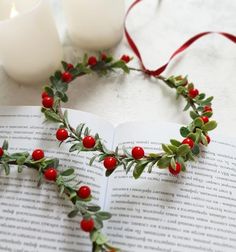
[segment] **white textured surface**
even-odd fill
[[[160,1],[154,0],[147,0],[138,5],[130,17],[128,23],[129,29],[140,48],[147,66],[156,67],[165,62],[173,51],[187,39],[197,33],[208,30],[221,31],[236,33],[236,21],[235,17],[236,1],[229,0],[221,1],[210,0],[206,1],[200,0],[185,0],[181,1],[165,0]],[[175,101],[173,92],[159,82],[145,78],[137,73],[133,73],[128,76],[116,75],[100,79],[95,76],[83,77],[76,81],[69,91],[70,101],[66,106],[94,113],[116,124],[127,121],[138,120],[154,120],[176,122],[183,124],[188,123],[189,119],[188,114],[181,112],[184,103]],[[219,123],[218,131],[224,130],[225,134],[236,136],[236,109],[236,45],[216,35],[211,35],[202,39],[171,63],[164,75],[179,74],[188,74],[190,80],[194,82],[200,90],[215,96],[214,108],[215,116]],[[40,105],[41,101],[40,97],[41,87],[37,86],[25,86],[17,84],[6,76],[2,67],[0,73],[0,105]],[[51,0],[53,6],[61,36],[64,42],[65,59],[74,62],[82,52],[78,49],[73,48],[65,37],[65,26],[60,7],[60,0]],[[118,58],[122,53],[132,54],[124,38],[120,45],[112,51]],[[137,67],[137,61],[133,60],[132,65]],[[127,0],[127,6],[133,1]]]

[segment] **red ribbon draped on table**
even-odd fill
[[[126,20],[127,20],[129,14],[136,4],[137,4],[143,1],[141,0],[135,0],[131,5],[128,10],[126,14],[125,21],[125,35],[127,39],[128,43],[135,54],[138,58],[140,62],[142,68],[145,72],[146,73],[151,76],[158,76],[165,71],[165,70],[172,59],[179,54],[184,51],[199,39],[207,35],[212,34],[217,34],[222,36],[230,40],[235,43],[236,43],[236,36],[233,35],[225,32],[215,32],[209,31],[200,33],[194,36],[189,39],[172,54],[167,63],[160,67],[155,70],[150,70],[146,68],[143,62],[142,57],[138,48],[128,31],[126,24]]]

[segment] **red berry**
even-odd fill
[[[91,56],[90,58],[89,56],[88,63],[90,66],[93,66],[97,64],[97,60],[95,56]]]
[[[90,219],[82,219],[81,223],[80,221],[80,226],[83,231],[85,232],[89,232],[93,231],[94,227],[94,221],[91,217]]]
[[[188,146],[192,149],[194,145],[194,141],[193,140],[189,138],[185,138],[182,142],[182,144],[185,144],[190,145]]]
[[[46,96],[48,97],[44,97],[42,101],[43,106],[46,108],[52,108],[54,103],[54,101],[53,97],[52,97]]]
[[[101,56],[102,61],[106,61],[107,57],[108,56],[104,53],[102,53]]]
[[[105,158],[103,163],[105,168],[108,170],[114,170],[117,164],[117,159],[114,157],[109,156]]]
[[[61,74],[63,75],[61,77],[63,81],[68,83],[68,82],[72,81],[73,77],[71,73],[69,72],[65,72]]]
[[[134,159],[140,159],[144,157],[144,149],[141,147],[137,146],[133,148],[132,151],[132,155]]]
[[[88,199],[86,198],[90,197],[91,193],[91,189],[87,186],[82,186],[82,188],[81,186],[77,192],[77,196],[78,194],[79,198],[84,199]]]
[[[208,145],[211,141],[210,137],[207,135],[205,135],[206,138],[208,143]]]
[[[74,67],[74,65],[69,63],[68,65],[67,63],[67,71],[72,70]]]
[[[129,63],[131,59],[128,55],[123,55],[121,58],[121,60],[125,62],[125,63]]]
[[[212,108],[209,106],[205,106],[203,112],[212,112]]]
[[[194,98],[199,94],[199,93],[198,89],[191,89],[188,91],[189,97]]]
[[[0,146],[0,158],[3,156],[4,152],[4,151]]]
[[[83,146],[86,148],[90,149],[94,147],[96,143],[96,140],[91,136],[86,136],[85,138],[84,136],[83,142]]]
[[[54,168],[48,168],[44,171],[44,175],[45,179],[49,180],[50,181],[56,181],[57,175],[57,170]]]
[[[209,122],[209,118],[206,116],[202,116],[201,118],[204,123],[208,123]]]
[[[170,164],[169,167],[169,171],[172,175],[177,176],[181,171],[181,165],[177,162],[176,161],[176,166],[174,170]]]
[[[37,149],[33,151],[32,156],[33,160],[36,161],[40,160],[40,159],[44,158],[44,151],[40,149]]]
[[[56,137],[59,141],[63,141],[67,139],[68,137],[68,131],[66,129],[62,128],[61,128],[59,129],[58,129],[56,133]]]
[[[42,98],[43,100],[44,98],[49,96],[47,92],[44,91],[41,96]]]

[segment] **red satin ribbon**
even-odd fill
[[[143,62],[142,57],[138,48],[128,31],[126,24],[127,19],[130,12],[134,7],[134,6],[142,1],[143,0],[135,0],[131,5],[128,10],[126,14],[125,21],[125,35],[127,39],[128,43],[135,54],[138,58],[141,66],[142,68],[148,75],[153,76],[158,76],[165,71],[165,70],[172,59],[179,54],[184,51],[199,39],[207,35],[212,34],[217,34],[222,36],[230,40],[235,43],[236,43],[236,36],[233,35],[225,32],[215,32],[209,31],[200,33],[192,37],[188,40],[173,53],[169,59],[167,63],[160,67],[155,70],[150,70],[146,68]]]

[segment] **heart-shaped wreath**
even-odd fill
[[[134,146],[131,151],[124,149],[120,154],[118,146],[114,151],[107,149],[99,134],[91,132],[82,121],[76,128],[72,127],[68,119],[67,111],[62,112],[61,103],[68,102],[67,92],[70,83],[78,77],[94,73],[103,76],[115,71],[120,70],[127,74],[133,71],[138,71],[146,75],[151,75],[147,70],[133,68],[128,66],[131,59],[128,55],[124,55],[118,60],[112,59],[114,58],[101,52],[98,57],[85,55],[82,61],[75,65],[63,62],[62,63],[64,71],[57,71],[50,78],[50,85],[44,87],[44,91],[42,94],[42,113],[44,113],[46,120],[52,122],[59,124],[56,137],[60,143],[66,143],[71,144],[69,152],[91,152],[95,154],[90,161],[91,166],[96,158],[100,162],[102,162],[105,170],[106,176],[109,176],[122,165],[126,173],[133,171],[133,176],[135,179],[139,178],[146,168],[150,174],[154,166],[161,169],[165,168],[176,177],[182,171],[186,171],[186,162],[193,161],[200,152],[201,146],[210,144],[210,139],[208,132],[216,128],[217,124],[215,121],[210,119],[213,114],[211,103],[214,97],[208,97],[196,89],[193,84],[188,81],[187,77],[177,76],[172,76],[168,78],[159,75],[154,77],[158,80],[161,81],[171,88],[175,89],[177,98],[182,97],[186,102],[185,111],[190,109],[190,116],[192,120],[189,125],[180,128],[181,140],[171,139],[169,144],[162,144],[162,153],[146,153],[144,149],[140,146]],[[119,250],[108,243],[108,240],[101,230],[103,226],[103,221],[111,218],[111,214],[102,210],[99,206],[89,203],[92,199],[91,190],[88,186],[84,186],[78,187],[74,170],[70,168],[61,172],[57,169],[60,161],[56,158],[45,158],[44,151],[40,149],[34,150],[32,154],[26,153],[8,153],[8,144],[5,140],[0,150],[0,163],[5,170],[7,176],[10,172],[10,165],[18,165],[18,172],[22,172],[23,167],[37,169],[39,176],[38,184],[40,185],[43,177],[49,181],[55,182],[58,188],[60,195],[64,195],[71,201],[74,206],[73,210],[67,215],[72,218],[78,214],[80,214],[82,218],[80,225],[83,231],[90,233],[90,238],[92,242],[92,252],[114,252]]]

